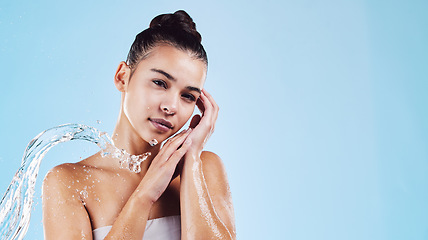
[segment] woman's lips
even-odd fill
[[[172,129],[173,127],[173,126],[169,121],[162,119],[151,119],[151,118],[149,119],[153,126],[157,129],[163,132],[166,132]]]

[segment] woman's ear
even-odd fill
[[[128,85],[130,74],[131,71],[129,66],[124,62],[122,62],[124,61],[120,62],[115,74],[114,79],[114,83],[117,89],[121,92],[125,92]]]

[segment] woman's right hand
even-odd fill
[[[143,198],[148,200],[152,203],[156,202],[166,189],[170,182],[175,171],[177,165],[189,148],[191,144],[191,139],[186,137],[192,132],[191,128],[178,134],[166,142],[152,162],[148,170],[134,193]]]

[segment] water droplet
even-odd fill
[[[85,189],[81,191],[80,190],[80,194],[84,200],[85,199],[88,198],[88,193]]]
[[[154,146],[158,144],[158,141],[155,139],[153,139],[148,143],[152,146]]]

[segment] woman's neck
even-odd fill
[[[152,147],[148,142],[143,139],[131,128],[131,124],[124,119],[120,117],[117,123],[112,135],[112,141],[115,147],[120,150],[123,150],[132,155],[142,155],[147,153],[151,153],[150,154],[145,161],[141,163],[141,174],[145,174],[151,163],[153,159],[158,153],[160,149],[160,143]],[[119,165],[119,158],[118,161],[117,165]]]
[[[123,112],[122,107],[119,114],[118,120],[112,135],[112,139],[115,146],[120,149],[123,149],[130,154],[139,155],[150,151],[153,156],[156,156],[160,149],[160,143],[152,147],[148,142],[141,138],[135,130]]]
[[[135,155],[139,155],[143,154],[150,151],[152,155],[157,155],[160,148],[160,144],[152,146],[147,142],[140,137],[133,133],[124,129],[123,130],[118,124],[112,134],[112,139],[114,146],[118,148],[124,150],[130,154]]]

